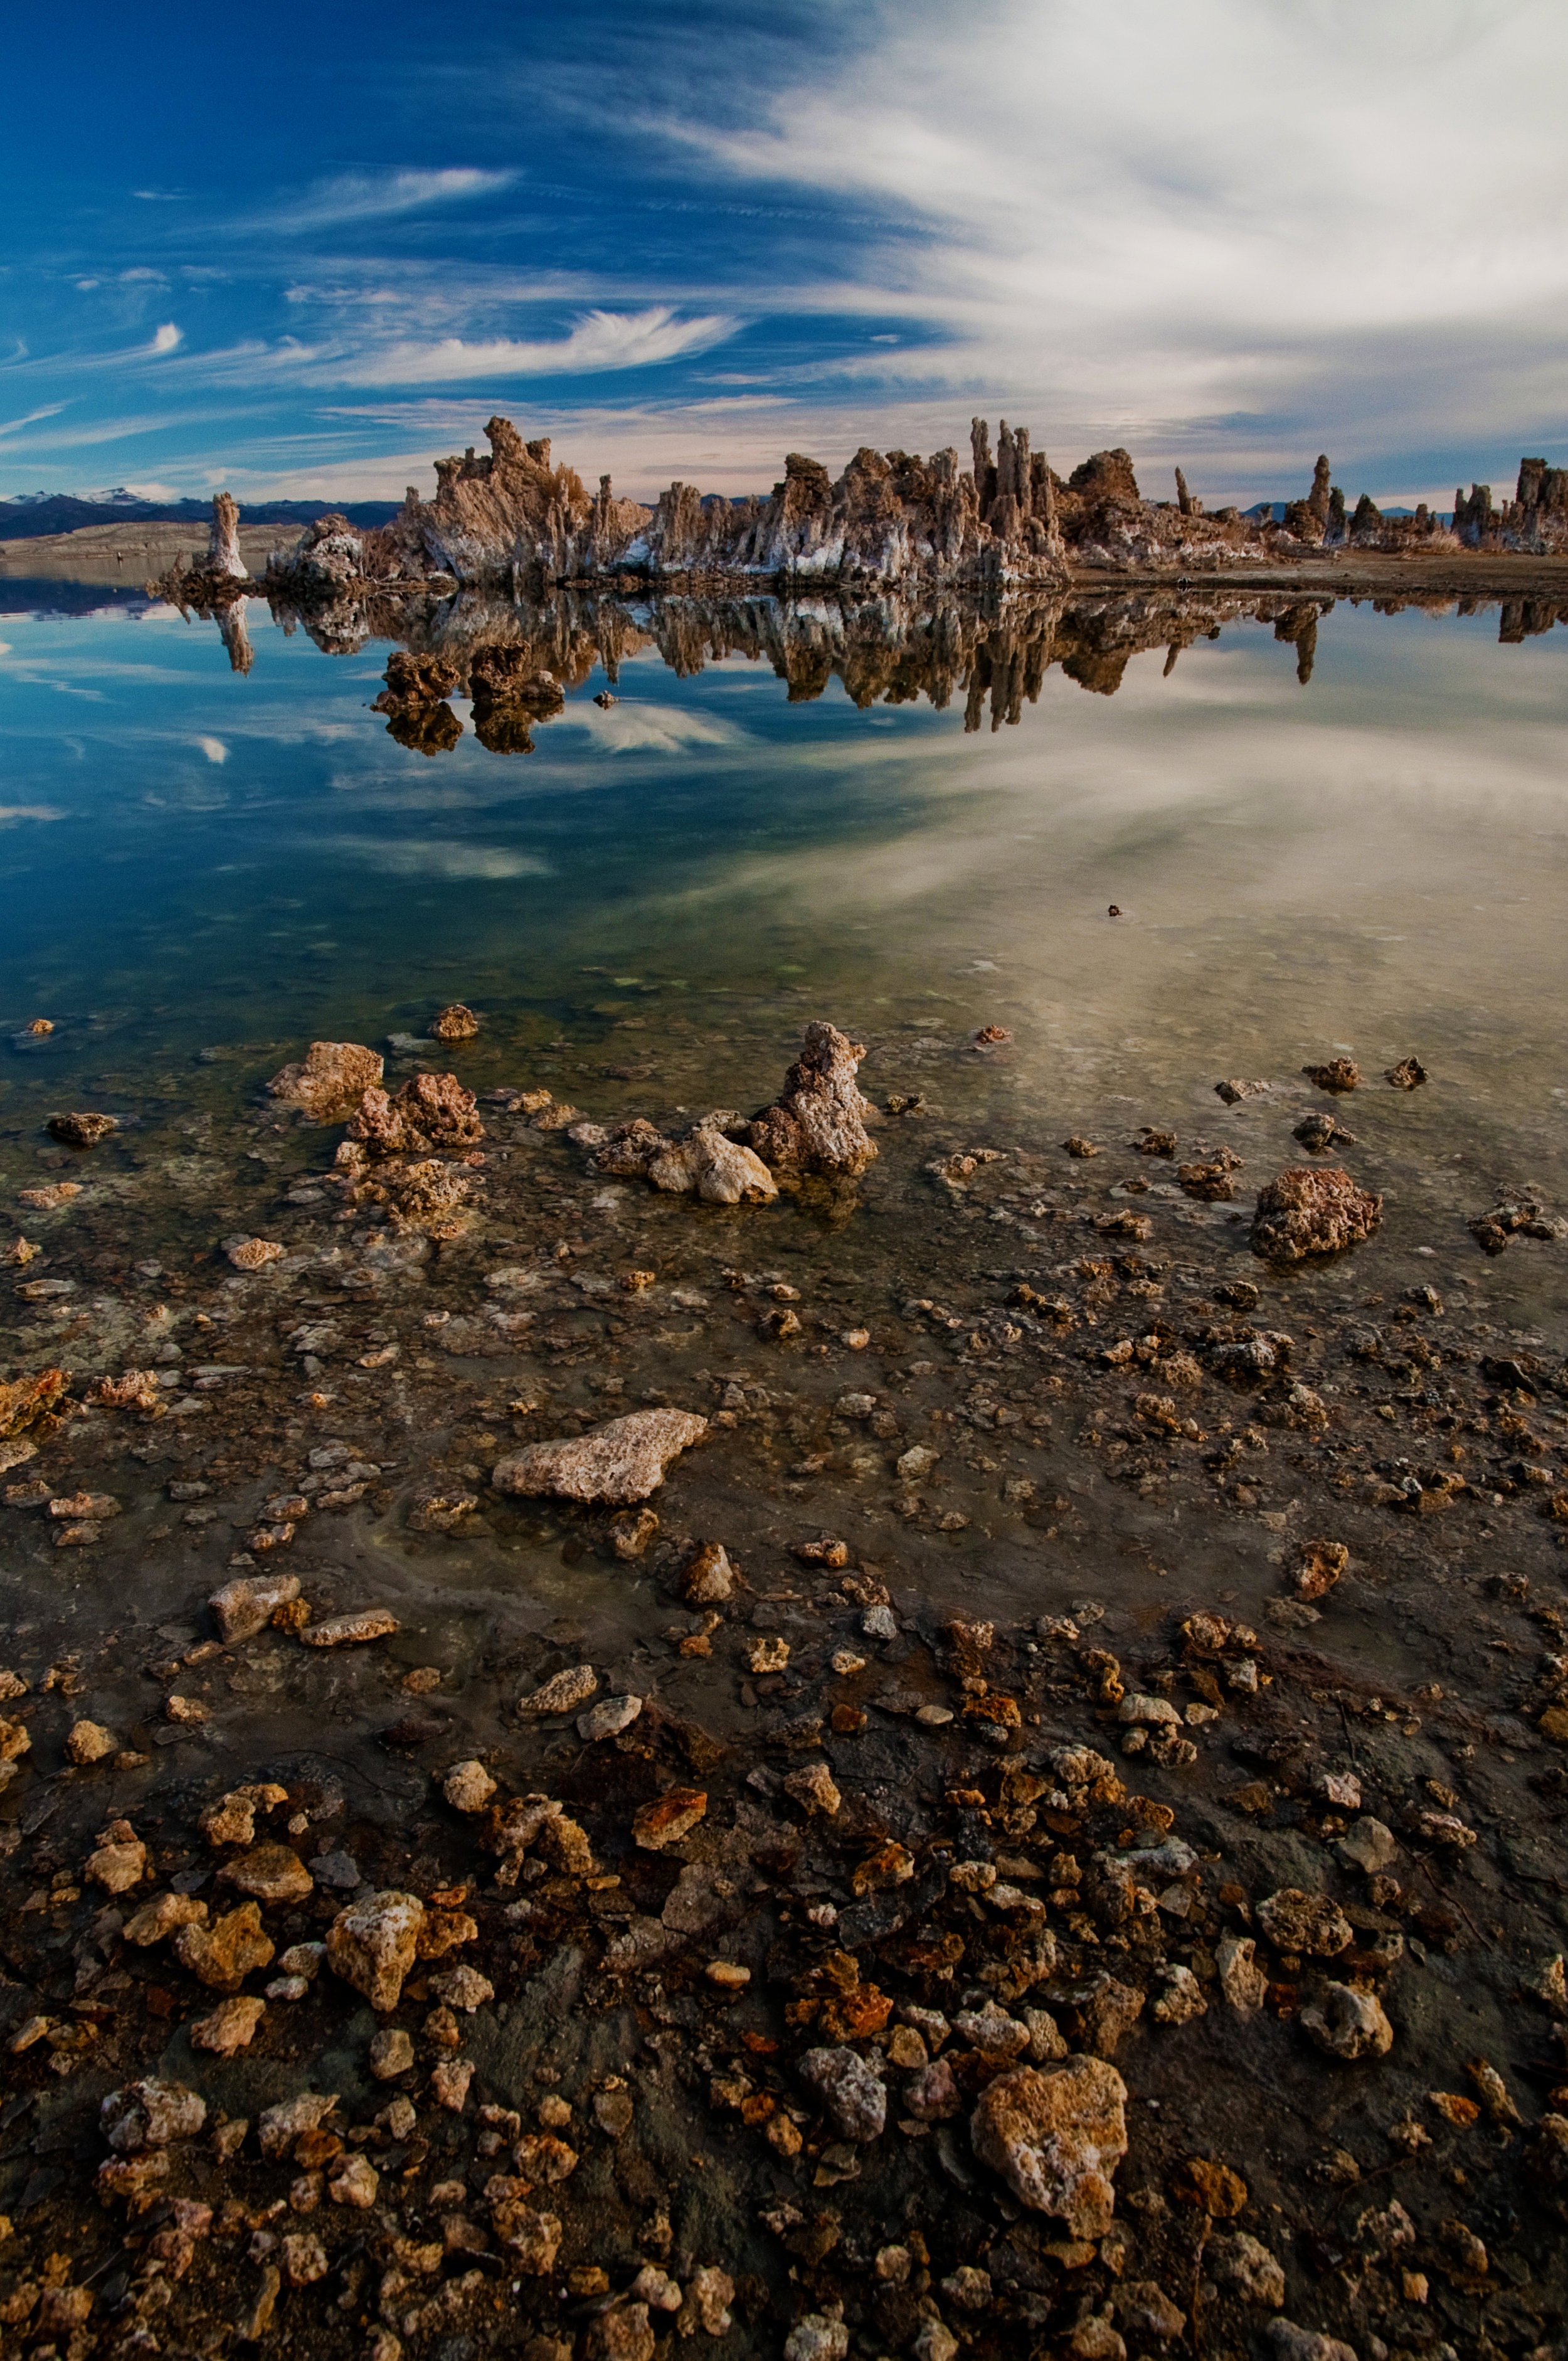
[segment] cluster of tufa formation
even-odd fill
[[[1074,568],[1184,573],[1243,563],[1291,564],[1308,551],[1339,547],[1412,553],[1478,547],[1541,552],[1568,545],[1568,472],[1524,460],[1517,501],[1498,515],[1485,486],[1457,502],[1453,529],[1421,504],[1411,517],[1385,517],[1365,494],[1351,513],[1321,456],[1309,493],[1276,518],[1272,508],[1205,510],[1177,470],[1175,500],[1151,501],[1140,490],[1130,455],[1120,447],[1094,453],[1064,479],[1031,445],[1030,431],[1002,422],[994,452],[987,421],[971,421],[970,466],[951,445],[928,456],[861,447],[836,479],[819,460],[789,454],[782,478],[766,497],[707,495],[677,480],[651,507],[616,496],[608,474],[591,495],[573,468],[553,461],[550,439],[525,440],[508,419],[493,417],[485,430],[491,451],[441,459],[433,500],[410,488],[402,511],[389,526],[357,535],[341,516],[325,516],[269,575],[279,588],[318,596],[433,583],[583,584],[653,579],[692,586],[740,578],[839,585],[908,583],[973,589],[1064,584]]]

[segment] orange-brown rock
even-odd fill
[[[466,1089],[455,1075],[421,1072],[406,1082],[394,1097],[379,1087],[367,1088],[348,1126],[348,1138],[366,1145],[373,1155],[390,1157],[411,1153],[427,1156],[433,1149],[472,1146],[485,1136],[473,1093]]]
[[[247,1973],[269,1964],[274,1957],[274,1946],[263,1928],[258,1902],[250,1899],[210,1926],[192,1923],[180,1929],[173,1949],[180,1961],[213,1990],[228,1993],[236,1991]]]
[[[1004,2180],[1015,2197],[1029,2209],[1063,2220],[1074,2237],[1088,2240],[1106,2235],[1115,2209],[1113,2174],[1127,2148],[1124,2110],[1127,2091],[1118,2071],[1105,2060],[1076,2055],[1047,2073],[1028,2065],[1013,2069],[989,2083],[971,2116],[970,2137],[976,2158]]]
[[[1361,1189],[1343,1167],[1317,1168],[1288,1168],[1259,1191],[1250,1241],[1254,1254],[1272,1262],[1289,1263],[1311,1255],[1335,1253],[1369,1236],[1381,1225],[1383,1199]]]
[[[363,1045],[345,1042],[313,1041],[303,1062],[284,1066],[268,1085],[269,1094],[286,1104],[301,1106],[313,1120],[326,1121],[345,1111],[381,1081],[384,1066],[382,1056]]]

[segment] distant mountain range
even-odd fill
[[[147,501],[121,488],[90,495],[38,492],[0,501],[0,540],[38,538],[97,525],[165,523],[203,527],[211,518],[211,501],[191,499],[169,502]],[[308,525],[324,512],[342,513],[361,529],[386,524],[398,513],[400,502],[386,500],[347,501],[276,500],[242,504],[240,513],[242,524]]]

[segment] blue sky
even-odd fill
[[[83,0],[70,12],[15,11],[8,24],[6,135],[0,150],[0,497],[43,489],[395,497],[502,410],[581,467],[643,498],[677,475],[719,491],[766,489],[792,447],[839,464],[862,441],[922,450],[966,439],[972,411],[1026,423],[1062,468],[1108,442],[1131,448],[1146,489],[1164,494],[1177,463],[1211,503],[1295,489],[1326,446],[1347,492],[1446,504],[1458,479],[1509,484],[1522,449],[1568,463],[1567,11],[1551,0],[585,0],[576,7],[280,3],[248,12]]]

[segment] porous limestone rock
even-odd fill
[[[576,1725],[579,1737],[586,1743],[593,1743],[618,1735],[631,1725],[642,1712],[643,1698],[629,1693],[605,1698],[579,1717]]]
[[[119,1128],[118,1119],[106,1114],[82,1111],[53,1115],[48,1120],[47,1128],[50,1136],[64,1145],[81,1149],[91,1148]]]
[[[247,1972],[271,1964],[275,1947],[262,1927],[258,1904],[251,1899],[209,1926],[193,1922],[181,1928],[173,1947],[178,1960],[209,1987],[223,1993],[236,1993]]]
[[[687,1835],[706,1815],[707,1805],[707,1791],[674,1786],[639,1808],[632,1820],[632,1841],[642,1850],[660,1851]]]
[[[432,1960],[473,1939],[477,1931],[475,1920],[459,1909],[429,1907],[411,1894],[389,1890],[368,1894],[346,1905],[333,1921],[326,1938],[326,1960],[336,1974],[361,1993],[378,2013],[386,2014],[397,2005],[404,1981],[416,1959]]]
[[[590,1664],[564,1668],[519,1702],[518,1711],[532,1717],[542,1717],[572,1712],[593,1695],[598,1686],[598,1675]]]
[[[800,1059],[789,1069],[777,1101],[755,1119],[751,1127],[751,1146],[771,1166],[831,1174],[859,1175],[876,1158],[877,1149],[865,1129],[865,1117],[876,1111],[859,1088],[855,1071],[866,1053],[864,1045],[853,1043],[830,1022],[814,1021],[806,1027]]]
[[[1332,1982],[1326,1988],[1322,2003],[1303,2008],[1299,2023],[1317,2046],[1332,2055],[1349,2061],[1386,2055],[1394,2042],[1394,2029],[1375,1993]]]
[[[1266,2332],[1275,2361],[1358,2361],[1356,2348],[1325,2333],[1310,2331],[1288,2321],[1275,2320]]]
[[[724,1118],[717,1115],[702,1118],[682,1140],[668,1139],[644,1118],[636,1118],[614,1130],[598,1150],[594,1160],[598,1170],[620,1178],[646,1178],[654,1188],[668,1193],[695,1193],[703,1201],[714,1202],[765,1202],[777,1197],[777,1187],[767,1167],[751,1149],[726,1137]]]
[[[1282,1888],[1257,1904],[1255,1916],[1266,1937],[1278,1951],[1332,1958],[1349,1947],[1354,1937],[1350,1922],[1330,1897],[1299,1889]]]
[[[147,1849],[128,1821],[120,1820],[112,1823],[84,1865],[84,1879],[111,1894],[126,1892],[138,1882],[146,1871]]]
[[[383,1057],[364,1045],[323,1040],[311,1043],[304,1061],[284,1066],[268,1085],[269,1094],[287,1104],[301,1106],[313,1121],[328,1121],[359,1101],[367,1090],[380,1083],[384,1069]]]
[[[291,1574],[238,1576],[212,1594],[208,1603],[217,1623],[220,1638],[226,1644],[253,1636],[269,1623],[278,1608],[299,1597],[301,1585],[298,1576]]]
[[[188,2029],[192,2046],[227,2058],[250,2043],[265,2012],[266,2001],[254,1996],[239,1995],[225,2000],[205,2017],[192,2021]]]
[[[189,1925],[205,1925],[209,1905],[201,1897],[167,1892],[142,1905],[126,1922],[123,1929],[123,1939],[138,1948],[147,1948],[166,1939]]]
[[[239,508],[232,495],[225,490],[214,495],[208,545],[203,569],[210,577],[242,580],[246,578],[248,571],[240,554],[238,540]]]
[[[705,1417],[667,1407],[630,1413],[584,1435],[532,1444],[496,1464],[491,1478],[498,1490],[519,1495],[550,1495],[609,1505],[627,1505],[645,1499],[659,1486],[675,1456],[707,1434],[708,1422]]]
[[[1262,1259],[1287,1264],[1311,1255],[1336,1253],[1370,1236],[1382,1224],[1383,1199],[1361,1189],[1343,1167],[1296,1168],[1287,1168],[1259,1191],[1250,1241],[1253,1252]]]
[[[886,2087],[870,2061],[848,2047],[828,2047],[810,2049],[799,2060],[800,2077],[815,2091],[841,2137],[861,2144],[880,2137],[886,2125]]]
[[[326,1938],[326,1959],[335,1973],[360,1993],[379,2014],[397,2007],[403,1983],[416,1960],[418,1940],[425,1921],[425,1905],[412,1894],[386,1890],[347,1905],[334,1918]]]
[[[454,1764],[445,1774],[443,1783],[443,1793],[447,1803],[466,1814],[481,1810],[496,1792],[496,1783],[480,1761],[471,1759]]]
[[[433,1150],[473,1147],[485,1136],[474,1095],[454,1075],[421,1071],[410,1079],[394,1095],[375,1085],[367,1088],[347,1126],[347,1143],[361,1144],[371,1157],[427,1156]],[[345,1161],[345,1150],[339,1149],[339,1162]]]
[[[1387,1871],[1398,1856],[1398,1845],[1391,1830],[1380,1819],[1365,1815],[1354,1821],[1336,1843],[1335,1850],[1342,1861],[1366,1875],[1375,1875]]]
[[[816,1762],[786,1775],[783,1782],[784,1791],[810,1816],[821,1815],[831,1817],[837,1815],[842,1805],[841,1794],[826,1762]]]
[[[256,1845],[225,1863],[218,1877],[262,1903],[285,1905],[308,1899],[315,1889],[309,1871],[297,1853],[285,1844],[273,1842]]]
[[[1285,2304],[1286,2284],[1282,2265],[1266,2246],[1246,2232],[1237,2232],[1212,2236],[1204,2249],[1207,2267],[1217,2282],[1246,2301],[1277,2310]]]
[[[303,1643],[313,1648],[324,1649],[369,1642],[396,1633],[400,1627],[397,1618],[386,1608],[373,1607],[332,1617],[303,1627],[298,1635]]]
[[[101,2119],[108,2144],[119,2155],[133,2155],[199,2135],[206,2121],[206,2103],[197,2092],[181,2084],[150,2076],[110,2093],[102,2103]]]
[[[80,1767],[91,1765],[116,1750],[118,1742],[111,1733],[101,1725],[85,1719],[74,1723],[68,1735],[66,1744],[71,1762]]]
[[[394,2079],[410,2070],[415,2063],[411,2037],[403,2027],[390,2027],[378,2031],[372,2037],[368,2053],[369,2070],[376,2079],[385,2081]]]
[[[1112,2175],[1126,2151],[1125,2086],[1115,2068],[1100,2059],[1076,2055],[1050,2071],[1020,2065],[994,2079],[981,2094],[970,2120],[970,2141],[979,2162],[999,2174],[1021,2202],[1033,2210],[1065,2221],[1075,2239],[1096,2239],[1108,2233],[1115,2206]]]
[[[222,1242],[223,1250],[233,1268],[243,1272],[256,1271],[283,1258],[288,1249],[281,1243],[247,1235],[230,1237]]]
[[[1255,2014],[1262,2009],[1267,1992],[1267,1975],[1255,1963],[1255,1944],[1253,1938],[1225,1938],[1217,1947],[1215,1956],[1222,1991],[1228,2004],[1243,2014]]]
[[[1302,1543],[1299,1551],[1293,1576],[1295,1593],[1298,1598],[1310,1601],[1321,1598],[1340,1580],[1349,1563],[1350,1552],[1345,1544],[1333,1541],[1321,1540]]]

